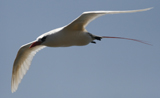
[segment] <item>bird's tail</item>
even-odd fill
[[[128,38],[121,37],[117,37],[105,36],[100,37],[103,38],[110,38],[123,39],[130,40],[139,42],[144,44],[151,45],[151,46],[153,45],[140,40]]]

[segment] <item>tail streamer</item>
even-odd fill
[[[150,45],[152,46],[153,45],[140,40],[128,38],[120,37],[116,37],[106,36],[102,36],[102,38],[112,38],[123,39],[135,41],[145,44]]]

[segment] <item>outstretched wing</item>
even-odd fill
[[[11,88],[12,93],[16,91],[20,82],[21,82],[21,80],[26,73],[30,66],[31,62],[33,58],[36,53],[37,52],[46,46],[38,46],[31,48],[29,48],[30,46],[33,42],[32,42],[30,43],[29,43],[25,45],[24,45],[20,48],[18,52],[15,60],[13,66],[12,73]]]
[[[126,13],[131,13],[145,11],[152,9],[153,8],[147,8],[145,9],[136,10],[132,10],[118,11],[93,11],[83,12],[82,15],[81,15],[76,19],[64,28],[70,30],[83,30],[84,31],[86,26],[93,20],[97,18],[98,17],[102,16],[106,14],[111,14]]]

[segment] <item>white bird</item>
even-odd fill
[[[100,36],[97,36],[92,34],[88,32],[85,28],[91,21],[98,17],[102,16],[106,14],[112,14],[125,13],[129,13],[145,11],[152,9],[153,8],[148,8],[144,9],[136,10],[118,11],[91,11],[85,12],[72,22],[66,26],[52,30],[39,36],[35,41],[28,43],[22,46],[21,47],[18,52],[13,65],[12,76],[11,85],[11,89],[12,93],[16,91],[18,87],[19,84],[29,68],[34,55],[40,50],[45,47],[47,46],[50,47],[62,47],[77,46],[81,46],[86,45],[90,43],[97,43],[93,40],[100,40],[103,38],[115,38],[131,40],[137,41],[145,44],[149,44],[139,40],[127,38],[119,37]]]

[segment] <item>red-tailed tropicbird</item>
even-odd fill
[[[103,38],[115,38],[131,40],[140,42],[145,44],[149,44],[142,41],[134,39],[119,37],[101,36],[97,36],[92,34],[88,32],[85,28],[90,22],[98,17],[102,16],[106,14],[110,14],[127,13],[131,13],[145,11],[152,9],[153,8],[148,8],[144,9],[136,10],[116,11],[93,11],[83,12],[82,15],[81,15],[72,22],[69,24],[63,27],[55,29],[45,33],[40,36],[34,41],[26,44],[22,46],[21,47],[18,52],[13,65],[12,76],[11,85],[11,89],[12,93],[16,91],[21,80],[26,73],[29,68],[34,55],[40,50],[45,47],[47,46],[50,47],[62,47],[77,46],[81,46],[86,45],[90,43],[97,43],[93,40],[100,40]]]

